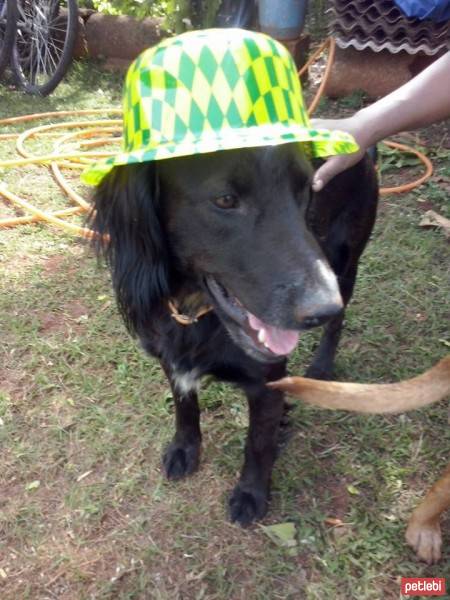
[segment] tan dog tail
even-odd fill
[[[365,384],[324,381],[300,377],[288,377],[267,384],[269,388],[282,390],[289,394],[300,398],[309,404],[329,409],[338,409],[370,414],[399,413],[423,407],[443,399],[450,393],[450,354],[426,372],[414,378],[391,384]]]

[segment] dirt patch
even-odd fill
[[[265,538],[256,530],[244,530],[227,522],[221,500],[224,492],[224,481],[214,477],[208,467],[195,477],[174,486],[164,502],[151,505],[150,498],[153,489],[161,483],[156,472],[147,495],[136,497],[120,506],[108,507],[97,526],[80,529],[70,526],[70,512],[53,484],[51,490],[40,489],[35,495],[35,501],[39,503],[41,521],[46,523],[45,534],[31,547],[16,544],[10,537],[9,555],[1,562],[8,578],[3,582],[3,599],[24,598],[26,590],[35,597],[56,597],[61,600],[69,600],[84,595],[105,593],[105,598],[115,598],[138,586],[139,577],[145,577],[148,589],[156,590],[161,598],[193,598],[202,597],[219,598],[216,590],[210,587],[209,578],[211,573],[227,569],[230,580],[239,583],[242,598],[250,596],[254,587],[254,559],[263,553]],[[206,526],[205,516],[192,510],[190,503],[205,497],[205,489],[212,502],[208,503],[208,518],[214,518],[217,527]],[[184,514],[181,519],[180,506],[182,501]],[[23,489],[19,490],[16,499],[23,495]],[[174,518],[179,524],[174,527]],[[65,487],[62,481],[60,489]]]
[[[63,308],[57,312],[40,314],[39,319],[39,332],[45,334],[50,334],[66,332],[78,332],[82,327],[83,322],[87,321],[88,317],[88,309],[80,300],[75,300],[66,304],[65,304]]]
[[[65,255],[56,255],[48,258],[44,261],[43,266],[43,273],[50,275],[55,274],[61,271],[62,266],[66,260]]]
[[[331,475],[324,483],[324,489],[326,489],[330,497],[330,501],[329,505],[334,518],[344,521],[348,512],[350,501],[350,495],[347,488],[348,482],[344,479],[339,479]]]
[[[29,381],[27,381],[27,375],[25,371],[8,366],[0,367],[0,390],[9,396],[13,400],[23,399],[31,385]]]

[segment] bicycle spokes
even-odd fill
[[[76,0],[65,1],[61,0],[18,0],[18,17],[16,41],[12,64],[17,79],[22,87],[29,91],[44,94],[49,93],[59,82],[64,74],[70,62],[75,41],[78,18]]]

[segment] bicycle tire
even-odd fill
[[[14,43],[15,36],[17,15],[16,12],[16,0],[0,0],[0,78],[9,63]]]
[[[18,5],[17,16],[17,33],[11,56],[11,68],[17,85],[27,93],[44,96],[50,94],[62,80],[71,64],[78,31],[78,6],[76,0],[67,0],[67,10],[66,29],[54,25],[60,17],[60,2],[52,0],[17,0]],[[50,24],[42,20],[42,28],[46,33],[46,37],[36,30],[37,12],[39,8],[43,12],[52,10]],[[59,50],[56,42],[62,44],[61,53],[56,62],[52,58],[54,69],[45,80],[47,73],[40,73],[40,62],[45,72],[47,66],[50,62],[53,50]],[[52,31],[64,32],[64,42],[52,36]],[[52,45],[53,49],[47,49],[43,59],[41,53],[45,43]],[[43,83],[38,82],[37,77],[42,74],[44,78]],[[29,52],[29,60],[27,65],[27,52]]]

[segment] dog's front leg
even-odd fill
[[[199,381],[194,372],[180,372],[171,368],[163,366],[170,383],[175,405],[175,433],[172,441],[165,450],[163,454],[163,465],[165,473],[168,479],[180,479],[194,472],[198,468],[200,455],[201,441],[200,418],[200,411],[198,403],[197,391]]]
[[[342,331],[345,313],[345,309],[341,314],[332,319],[326,326],[318,348],[315,353],[311,364],[306,373],[306,377],[315,379],[328,380],[332,379],[335,357]],[[343,275],[338,275],[338,280],[341,294],[345,307],[346,307],[351,298],[356,278],[357,271],[355,263],[347,268]]]
[[[324,380],[328,380],[332,379],[334,365],[334,361],[338,344],[341,336],[344,317],[343,313],[330,321],[326,326],[318,347],[315,353],[311,364],[307,370],[305,375],[309,378]]]
[[[277,454],[280,425],[284,412],[284,394],[274,390],[270,390],[262,385],[246,389],[249,411],[249,426],[245,449],[245,459],[240,478],[229,500],[230,515],[231,521],[236,522],[243,526],[247,526],[253,521],[261,519],[267,511],[269,498],[272,468]]]

